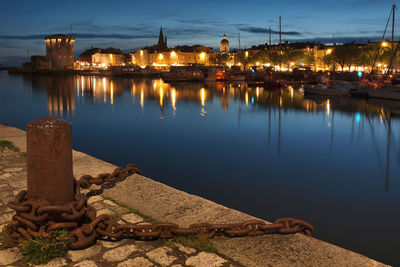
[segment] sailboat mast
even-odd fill
[[[240,38],[240,31],[238,34],[238,38],[239,50],[241,49]]]
[[[392,56],[394,52],[394,43],[395,27],[395,13],[396,5],[393,5],[392,16],[392,39],[391,52]],[[396,65],[393,71],[394,73],[397,67]]]
[[[281,16],[279,16],[279,44],[283,43],[282,42],[282,29]]]
[[[269,45],[271,46],[272,45],[271,38],[271,27],[269,27]]]

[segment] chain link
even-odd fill
[[[23,190],[16,197],[14,201],[8,203],[8,206],[16,212],[11,221],[6,227],[6,233],[7,241],[11,244],[16,244],[20,238],[44,237],[51,238],[50,232],[59,229],[69,229],[69,235],[63,239],[67,241],[68,247],[72,249],[83,249],[94,243],[96,239],[100,237],[111,240],[117,240],[128,238],[147,240],[171,238],[177,235],[194,235],[198,237],[203,236],[210,239],[216,236],[238,237],[243,236],[252,236],[266,234],[289,234],[300,233],[311,236],[314,227],[305,221],[289,218],[279,218],[273,224],[258,220],[251,220],[240,223],[219,224],[201,223],[192,224],[186,228],[182,228],[175,224],[169,223],[136,225],[130,224],[119,224],[106,214],[96,216],[96,210],[86,202],[88,198],[102,193],[104,189],[112,187],[117,183],[136,173],[141,174],[140,170],[133,164],[128,164],[126,168],[117,168],[111,173],[101,174],[95,177],[89,175],[85,175],[75,182],[75,193],[74,200],[64,205],[44,205],[36,201],[27,199],[27,191]],[[91,191],[85,195],[80,193],[80,188],[88,189],[93,184],[102,186],[99,190]]]

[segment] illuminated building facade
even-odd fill
[[[122,54],[102,53],[96,53],[92,55],[92,57],[91,61],[93,65],[108,66],[122,66],[124,62],[123,61],[123,56]]]
[[[74,68],[74,47],[75,37],[70,35],[56,34],[58,35],[53,35],[45,37],[46,53],[46,57],[48,57],[50,62],[50,70],[69,70]]]
[[[143,50],[139,50],[131,54],[131,60],[132,64],[138,65],[142,67],[149,66],[157,66],[161,67],[190,65],[191,64],[196,64],[209,65],[211,61],[209,60],[211,52],[206,49],[198,51],[186,52],[181,51],[177,50],[171,50],[163,52],[150,52],[144,48]]]

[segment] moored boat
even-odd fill
[[[392,87],[388,87],[390,88],[384,88],[368,89],[367,92],[369,97],[376,98],[386,99],[393,100],[399,100],[400,102],[400,88]]]
[[[171,67],[170,71],[161,74],[162,79],[166,82],[175,82],[194,81],[202,81],[204,80],[204,76],[203,72],[199,69],[182,67]]]
[[[318,83],[320,84],[310,85],[306,85],[304,86],[304,90],[305,94],[321,95],[328,96],[352,96],[349,92],[350,89],[338,87],[330,86],[326,84]]]

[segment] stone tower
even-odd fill
[[[46,56],[50,59],[50,70],[68,70],[74,68],[74,57],[73,53],[74,47],[75,37],[70,35],[56,34],[58,35],[53,35],[45,37],[46,52]]]
[[[224,33],[223,38],[220,43],[220,53],[225,53],[229,52],[229,41],[228,41],[226,36]]]

